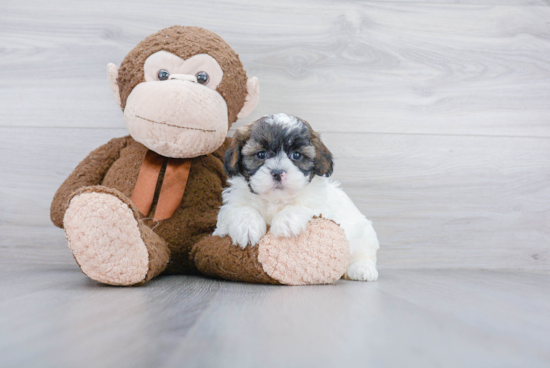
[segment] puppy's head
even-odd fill
[[[231,177],[241,175],[248,183],[251,190],[255,193],[270,199],[282,199],[293,196],[306,186],[315,175],[324,176],[331,176],[333,169],[332,154],[321,141],[319,134],[315,132],[307,122],[296,117],[283,114],[276,114],[265,116],[249,125],[241,127],[234,135],[230,146],[225,156],[225,170],[227,175]]]

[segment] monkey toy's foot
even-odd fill
[[[344,275],[349,259],[349,245],[343,230],[334,222],[320,218],[315,218],[308,223],[306,230],[296,237],[292,238],[275,237],[269,232],[262,238],[258,246],[248,246],[244,248],[233,244],[229,236],[224,237],[214,236],[206,238],[194,246],[191,256],[198,270],[207,275],[232,280],[248,282],[294,285],[323,284],[331,283],[339,279]]]
[[[73,194],[64,217],[64,227],[69,247],[83,272],[91,278],[102,283],[113,285],[134,285],[144,283],[164,270],[169,258],[169,250],[164,241],[149,228],[143,224],[139,217],[138,212],[127,197],[116,190],[100,186],[82,188]]]

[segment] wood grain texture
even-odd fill
[[[488,5],[511,6],[546,6],[550,5],[550,0],[372,0],[372,2],[380,2],[403,3],[416,3],[439,4],[474,5]],[[366,1],[371,1],[369,0],[363,0]]]
[[[276,1],[256,6],[254,2],[217,1],[212,3],[200,1],[131,1],[92,1],[50,3],[26,0],[3,3],[0,9],[0,96],[1,126],[98,127],[123,128],[121,114],[113,102],[107,81],[105,67],[108,62],[118,63],[134,45],[150,33],[173,24],[199,25],[219,33],[239,52],[249,74],[259,77],[262,88],[261,102],[255,113],[241,124],[267,113],[285,111],[310,120],[320,131],[525,136],[550,136],[550,26],[550,6],[506,6],[340,1]]]
[[[308,3],[281,2],[261,10],[249,6],[250,25],[243,25],[244,6],[220,1],[215,9],[205,5],[211,16],[193,20],[224,35],[263,82],[261,106],[250,120],[268,111],[284,111],[304,117],[321,131],[339,161],[335,175],[367,216],[374,220],[384,247],[380,253],[381,267],[471,267],[549,270],[548,139],[502,137],[509,134],[545,136],[548,125],[548,45],[547,8],[496,6],[420,6],[407,4],[332,2],[324,1],[300,22],[295,21]],[[0,70],[1,115],[0,146],[1,157],[0,214],[1,244],[16,259],[34,262],[42,258],[55,263],[64,241],[61,233],[50,226],[47,212],[53,192],[87,152],[113,137],[126,134],[121,113],[112,102],[103,67],[110,60],[121,60],[127,50],[147,34],[172,23],[181,12],[196,3],[162,3],[163,9],[173,9],[158,16],[147,4],[140,4],[125,19],[100,13],[101,5],[66,6],[62,3],[46,9],[38,2],[3,3]],[[450,97],[436,97],[425,105],[403,103],[411,96],[411,80],[437,83]],[[492,85],[504,94],[472,93],[475,84]],[[441,120],[447,112],[466,106],[464,112],[445,122]],[[152,16],[145,26],[135,23],[146,14]],[[388,132],[394,134],[341,134],[345,132]],[[267,14],[282,25],[274,30]],[[190,15],[186,13],[179,23],[189,24]],[[471,99],[474,103],[459,103],[460,98]],[[344,69],[354,78],[341,77]],[[485,139],[471,134],[494,135]],[[24,11],[31,6],[41,13]],[[371,84],[377,88],[359,88]],[[36,253],[27,251],[44,247]],[[516,109],[521,118],[508,108]]]
[[[342,182],[344,188],[363,213],[373,221],[382,245],[379,255],[380,266],[390,268],[469,268],[516,269],[546,271],[550,270],[550,159],[550,139],[487,137],[472,137],[382,134],[351,134],[325,133],[321,137],[334,154],[336,163],[334,178]],[[77,164],[87,153],[115,136],[126,135],[126,130],[39,128],[0,128],[0,156],[7,159],[0,161],[0,172],[4,173],[1,186],[0,231],[3,235],[0,246],[6,248],[20,261],[36,262],[37,257],[16,252],[16,246],[51,248],[55,252],[66,247],[62,231],[53,229],[49,219],[49,208],[54,192]]]
[[[550,185],[550,9],[548,0],[393,0],[389,1],[281,0],[276,2],[230,1],[128,1],[9,0],[0,2],[0,367],[291,367],[548,367],[550,363]],[[220,34],[238,51],[249,74],[260,78],[261,96],[259,108],[239,126],[268,113],[285,111],[310,121],[336,156],[335,177],[376,228],[382,245],[379,255],[380,280],[375,283],[340,281],[333,285],[308,287],[252,285],[181,276],[160,277],[142,287],[120,288],[96,284],[80,272],[67,246],[64,233],[49,222],[49,208],[54,192],[82,158],[111,138],[127,134],[122,116],[112,99],[104,68],[109,61],[119,64],[128,51],[148,34],[175,24],[203,26]]]
[[[143,287],[123,288],[100,285],[86,278],[75,265],[64,267],[23,267],[14,265],[0,268],[0,367],[176,367],[338,367],[349,366],[372,367],[547,367],[550,360],[548,337],[550,333],[550,299],[548,291],[549,275],[478,271],[412,271],[386,270],[376,284],[340,280],[335,285],[296,287],[256,285],[217,281],[196,277],[175,276],[161,277]]]

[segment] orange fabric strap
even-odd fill
[[[149,149],[142,163],[131,199],[134,204],[143,215],[147,216],[151,208],[160,171],[166,159],[166,158],[150,150]]]
[[[191,159],[179,159],[169,158],[163,182],[154,217],[155,220],[163,220],[172,217],[182,201],[189,175],[191,164]]]
[[[154,219],[160,221],[172,217],[179,206],[183,197],[189,175],[191,163],[191,159],[179,159],[167,158],[149,150],[143,160],[132,196],[132,201],[139,211],[146,216],[149,214],[153,202],[159,174],[166,159],[168,162],[155,212]]]

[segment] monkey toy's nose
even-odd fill
[[[194,75],[180,74],[171,74],[168,79],[171,80],[192,81],[191,82],[197,83],[197,80],[195,76]]]
[[[282,176],[283,177],[285,172],[282,170],[272,170],[271,172],[273,179],[279,182],[282,180]]]

